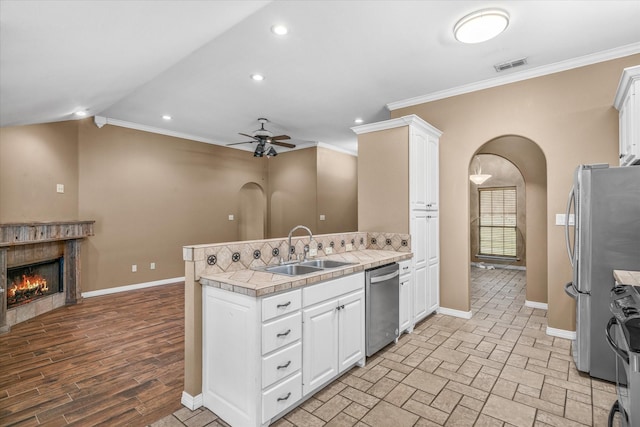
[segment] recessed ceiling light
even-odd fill
[[[172,118],[172,116],[168,115],[164,115],[163,114],[162,119],[166,121],[170,121]]]
[[[354,121],[355,124],[359,124],[363,123],[363,119],[361,118],[356,118]]]
[[[87,116],[87,112],[84,110],[76,110],[74,114],[79,117],[83,117]]]
[[[283,25],[275,25],[271,27],[271,30],[274,34],[282,36],[282,35],[286,35],[288,32],[288,28]]]
[[[464,17],[457,22],[454,28],[454,35],[457,40],[461,42],[470,44],[483,42],[495,37],[504,31],[507,27],[509,23],[509,15],[504,11],[497,9],[486,9],[475,12]]]
[[[262,81],[264,80],[264,76],[260,74],[252,74],[251,77],[254,81]]]

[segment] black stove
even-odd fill
[[[608,324],[605,331],[607,340],[613,351],[617,354],[616,361],[616,386],[618,398],[611,410],[609,418],[609,425],[612,426],[616,411],[620,413],[621,426],[626,427],[640,427],[640,379],[640,288],[628,285],[615,285],[610,294],[610,310],[613,315]]]

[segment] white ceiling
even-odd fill
[[[5,126],[70,120],[78,107],[99,116],[221,144],[245,141],[237,132],[249,133],[259,127],[257,117],[267,117],[271,122],[266,129],[290,135],[295,142],[318,141],[356,152],[356,135],[350,130],[357,116],[369,123],[389,118],[386,104],[417,97],[435,98],[610,58],[640,52],[640,1],[449,1],[134,1],[56,1],[0,0],[0,125]],[[452,30],[457,20],[475,10],[497,6],[511,15],[510,27],[498,37],[482,44],[464,45],[454,39]],[[527,56],[529,65],[497,74],[494,64]],[[287,24],[289,35],[277,37],[269,31],[274,23]],[[253,73],[263,73],[267,79],[257,83],[248,77]],[[170,114],[174,120],[162,121],[161,115]]]

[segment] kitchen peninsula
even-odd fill
[[[186,269],[185,294],[185,389],[182,402],[185,406],[194,408],[204,405],[232,425],[267,425],[296,406],[356,364],[365,365],[364,340],[364,270],[387,264],[411,259],[409,234],[355,232],[316,236],[310,241],[308,236],[293,238],[290,246],[286,239],[280,239],[188,246],[183,249]],[[289,258],[287,254],[303,254],[306,250],[317,255],[310,258],[338,261],[346,265],[293,276],[272,273],[265,270]]]

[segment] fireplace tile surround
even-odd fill
[[[57,222],[37,222],[0,224],[0,333],[5,333],[10,330],[11,326],[65,305],[74,304],[81,301],[80,260],[81,240],[94,234],[93,228],[95,221],[59,221]],[[20,305],[7,311],[7,268],[54,259],[64,257],[63,285],[64,291],[40,298],[28,304]]]

